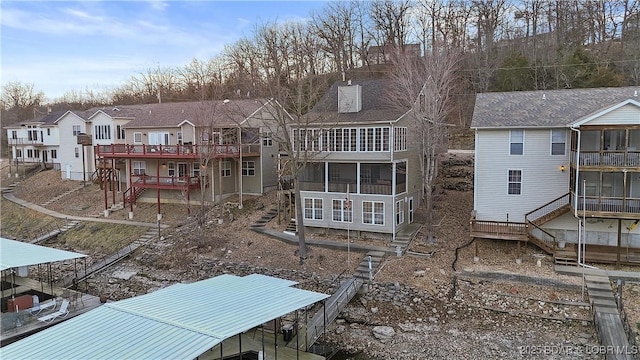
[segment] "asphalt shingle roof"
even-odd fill
[[[632,87],[552,90],[506,92],[484,93],[477,94],[472,121],[471,128],[526,127],[563,127],[598,111],[630,99],[640,102],[640,86]]]
[[[87,111],[87,118],[99,110],[115,118],[134,118],[124,126],[127,128],[177,126],[184,121],[187,120],[197,126],[213,125],[233,126],[240,123],[266,103],[266,100],[256,99],[237,99],[226,102],[222,100],[195,102],[180,102],[114,106],[106,108],[97,108]]]
[[[338,86],[348,86],[347,82],[339,81],[333,84],[329,90],[325,94],[305,117],[308,121],[337,122],[368,122],[395,121],[410,109],[402,109],[392,103],[388,96],[387,91],[391,85],[390,79],[370,79],[368,80],[355,80],[351,81],[351,85],[360,85],[362,88],[362,107],[361,111],[352,113],[338,113]]]

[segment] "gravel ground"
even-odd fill
[[[579,279],[555,274],[551,257],[545,256],[540,267],[536,266],[534,256],[542,252],[533,246],[523,247],[523,264],[515,264],[515,243],[484,240],[479,242],[480,262],[473,262],[474,248],[469,246],[468,223],[473,201],[472,182],[472,163],[464,155],[454,155],[442,170],[434,196],[435,206],[433,241],[429,241],[424,227],[410,246],[410,250],[421,255],[387,258],[379,269],[374,282],[351,303],[322,341],[336,343],[347,352],[360,353],[362,359],[502,359],[525,358],[564,359],[574,358],[601,359],[603,354],[593,354],[597,339],[588,308],[584,307]],[[146,293],[178,282],[199,280],[224,273],[243,275],[258,272],[299,281],[302,288],[330,293],[334,290],[343,276],[354,272],[363,255],[351,252],[349,264],[345,252],[312,247],[308,259],[301,265],[296,247],[253,232],[247,228],[275,204],[275,193],[255,198],[245,196],[244,209],[238,210],[234,198],[208,209],[207,217],[199,223],[194,213],[188,215],[182,205],[162,205],[163,219],[171,228],[163,230],[161,236],[117,265],[95,276],[88,284],[88,291],[115,300]],[[61,181],[59,172],[47,171],[21,182],[15,192],[16,196],[38,204],[77,186],[77,182]],[[103,194],[97,185],[92,184],[47,206],[63,213],[76,214],[101,214],[103,207]],[[637,287],[628,286],[625,290],[625,305],[631,320],[640,322]],[[135,221],[155,221],[155,204],[140,204],[135,211]],[[423,210],[417,210],[416,221],[425,223],[426,215]],[[281,229],[285,224],[277,225],[274,219],[268,226]],[[118,211],[112,217],[126,217],[126,211]],[[455,248],[460,248],[454,270]],[[522,276],[514,281],[513,274]]]

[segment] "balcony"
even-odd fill
[[[580,166],[609,167],[640,167],[640,152],[630,148],[626,151],[580,151],[579,164]],[[572,158],[576,159],[577,151],[572,151]]]
[[[200,178],[196,176],[184,176],[180,177],[172,176],[162,176],[136,175],[132,179],[132,186],[139,188],[166,189],[174,190],[179,189],[187,190],[185,189],[198,188],[200,185]]]
[[[8,141],[8,145],[12,146],[33,145],[43,145],[44,143],[42,139],[38,140],[37,138],[9,138]]]
[[[153,158],[176,159],[226,158],[239,158],[241,153],[244,156],[258,156],[260,153],[260,144],[245,144],[241,145],[235,144],[211,145],[140,145],[118,144],[113,144],[109,145],[96,145],[96,156],[100,157],[117,158]]]
[[[582,213],[586,211],[586,215],[621,217],[640,218],[640,198],[603,197],[591,196],[584,197],[580,196],[577,202],[577,210]],[[572,194],[572,198],[576,195]]]

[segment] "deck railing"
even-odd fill
[[[580,151],[579,164],[581,166],[600,166],[623,167],[640,167],[640,151],[632,150],[626,150],[610,151]],[[572,158],[576,160],[577,151],[572,151]]]
[[[582,211],[608,213],[621,213],[640,214],[640,198],[607,197],[587,196],[586,197],[580,196],[577,200],[577,210]],[[572,197],[573,199],[576,193],[572,193]]]
[[[528,234],[527,233],[527,227],[525,223],[513,222],[499,221],[495,221],[479,220],[472,218],[470,222],[470,227],[472,232],[490,234],[524,235]]]
[[[533,222],[561,208],[569,204],[571,197],[571,193],[567,193],[559,197],[538,208],[533,210],[525,215],[525,222]]]
[[[204,157],[232,157],[239,156],[241,152],[245,154],[260,152],[260,144],[224,144],[220,145],[216,144],[208,145],[141,145],[119,144],[112,144],[108,145],[96,145],[96,156],[129,156],[160,157],[171,157],[176,155],[195,158]]]

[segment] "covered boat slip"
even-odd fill
[[[213,359],[220,358],[220,344],[225,357],[241,352],[254,351],[264,348],[268,359],[276,350],[278,358],[285,359],[293,350],[293,358],[318,358],[294,349],[281,349],[266,341],[274,338],[261,329],[252,330],[275,319],[328,298],[328,295],[294,288],[295,282],[256,274],[243,277],[223,275],[189,284],[178,284],[141,296],[106,304],[96,309],[4,347],[0,351],[2,358],[81,358],[102,359],[125,358],[148,359],[169,358],[192,359],[202,356]]]
[[[65,299],[70,302],[69,317],[90,310],[100,304],[98,298],[69,289],[63,288],[53,284],[50,265],[46,270],[42,265],[50,264],[54,262],[73,261],[86,256],[82,254],[3,238],[0,238],[0,269],[2,273],[1,289],[2,297],[2,332],[1,341],[3,345],[32,332],[36,331],[51,324],[37,320],[38,318],[59,309]],[[27,277],[29,266],[38,266],[39,272],[39,280]]]

